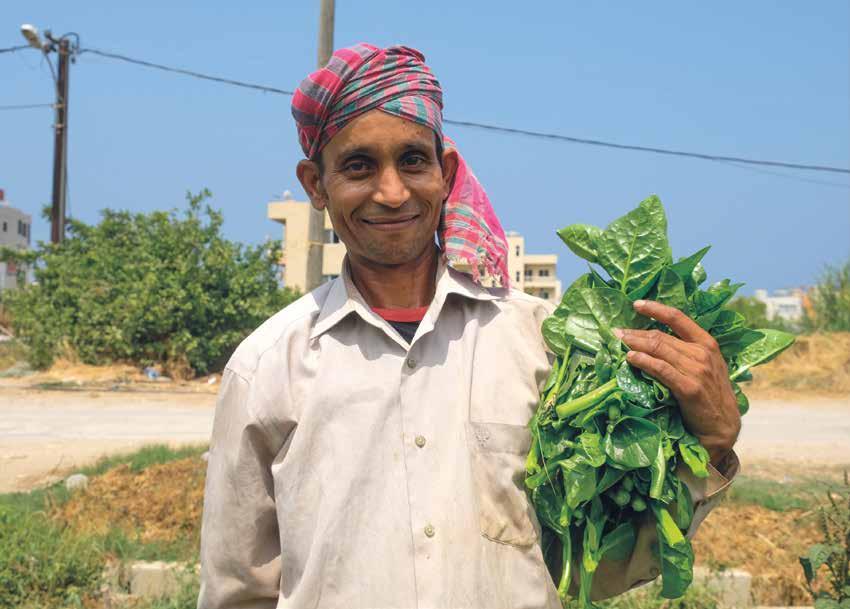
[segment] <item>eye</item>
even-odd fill
[[[408,168],[419,168],[427,164],[428,160],[424,154],[418,153],[411,153],[403,156],[401,163],[403,167]]]
[[[370,164],[367,160],[360,158],[354,158],[345,163],[344,167],[344,171],[349,174],[357,176],[362,175],[368,172],[370,168]]]

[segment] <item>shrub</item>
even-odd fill
[[[83,596],[96,588],[103,566],[103,560],[94,541],[60,529],[42,512],[24,513],[0,506],[0,607],[14,607],[26,605],[49,607],[70,604],[79,605]]]
[[[827,266],[819,279],[818,283],[809,293],[811,304],[811,315],[806,318],[806,329],[810,331],[829,332],[850,331],[850,258],[843,265],[835,266]]]
[[[60,245],[40,244],[37,250],[26,254],[4,249],[3,258],[36,261],[36,283],[3,296],[18,338],[29,347],[30,362],[37,367],[48,367],[59,353],[68,350],[86,364],[103,364],[124,361],[140,365],[162,364],[172,376],[181,377],[205,373],[222,362],[249,332],[296,297],[296,293],[277,285],[278,245],[244,246],[221,237],[222,214],[201,203],[211,195],[206,189],[197,195],[187,194],[188,206],[181,218],[176,211],[143,213],[104,210],[99,224],[89,225],[72,219],[68,224],[68,237]]]

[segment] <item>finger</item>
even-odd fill
[[[701,348],[658,330],[651,330],[647,331],[619,329],[619,337],[630,349],[648,354],[672,365],[685,374],[694,373],[695,364],[694,359],[697,355],[696,351]]]
[[[654,301],[644,300],[638,300],[634,302],[634,309],[639,313],[652,318],[668,326],[681,338],[687,341],[709,346],[712,336],[680,310]]]
[[[674,396],[678,399],[691,395],[693,389],[694,382],[668,362],[645,353],[637,351],[629,351],[627,354],[627,359],[630,364],[646,372],[666,386],[670,389]]]

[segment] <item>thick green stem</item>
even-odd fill
[[[571,581],[572,551],[572,544],[569,529],[566,533],[560,537],[562,548],[562,571],[557,591],[559,596],[562,601],[566,601],[568,594]]]
[[[556,411],[558,417],[562,419],[570,417],[589,408],[602,400],[617,389],[617,380],[614,378],[590,392],[578,398],[557,406]]]
[[[556,400],[565,376],[566,372],[569,368],[569,356],[572,347],[568,344],[561,363],[556,381],[553,386],[545,397],[543,403],[545,408],[551,407]]]

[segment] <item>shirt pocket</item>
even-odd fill
[[[532,507],[524,490],[525,462],[531,440],[530,430],[525,426],[494,423],[466,422],[467,443],[469,448],[472,472],[478,503],[482,536],[496,542],[517,546],[531,546],[538,540],[538,534],[532,519]]]

